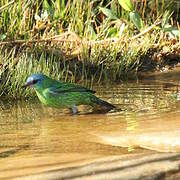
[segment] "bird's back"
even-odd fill
[[[81,105],[89,105],[93,107],[95,109],[101,109],[101,108],[106,111],[108,111],[114,108],[114,106],[107,102],[100,99],[94,95],[95,91],[86,88],[76,84],[57,81],[45,76],[42,82],[42,83],[37,84],[35,87],[36,92],[39,99],[43,104],[53,107],[62,108],[70,108],[75,107]]]

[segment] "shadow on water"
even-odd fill
[[[113,111],[106,114],[86,114],[83,109],[79,115],[71,116],[63,111],[42,106],[38,101],[31,102],[27,101],[23,102],[0,102],[0,109],[1,113],[0,120],[0,161],[5,165],[0,168],[0,172],[5,172],[13,168],[22,169],[23,173],[18,171],[10,171],[13,177],[13,173],[19,175],[30,172],[29,167],[37,167],[59,163],[61,164],[73,162],[79,162],[100,157],[104,157],[110,155],[117,155],[137,153],[147,153],[155,151],[166,152],[180,152],[180,143],[178,139],[180,132],[179,128],[180,124],[179,118],[180,114],[179,88],[179,80],[149,79],[149,80],[137,82],[130,82],[125,84],[98,86],[96,88],[98,96],[122,109],[122,111]],[[24,163],[23,167],[16,162],[20,159]],[[7,162],[11,162],[11,168],[9,165]],[[23,171],[26,166],[27,171]]]

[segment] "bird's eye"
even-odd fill
[[[38,79],[36,79],[32,81],[32,84],[36,84],[38,81]]]

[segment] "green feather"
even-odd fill
[[[98,111],[102,110],[103,112],[107,112],[112,109],[114,108],[114,106],[107,102],[100,99],[94,95],[95,91],[87,89],[87,88],[71,83],[67,83],[59,81],[57,81],[48,77],[40,74],[32,76],[34,78],[32,78],[31,77],[27,84],[31,84],[34,88],[39,99],[43,104],[53,107],[60,108],[68,108],[72,109],[74,107],[81,105],[89,105],[93,107],[93,109]],[[36,78],[36,76],[41,77],[41,76],[43,77],[39,79],[32,79]],[[31,83],[31,78],[32,80],[32,82]]]

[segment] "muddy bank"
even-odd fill
[[[0,177],[4,177],[9,178],[13,177],[15,179],[89,179],[94,179],[92,180],[99,179],[120,179],[124,180],[125,179],[129,180],[131,179],[136,180],[143,179],[164,179],[169,180],[174,178],[179,180],[180,176],[180,154],[170,153],[172,154],[158,153],[152,154],[146,154],[140,155],[136,154],[132,155],[111,156],[104,158],[99,158],[92,160],[87,160],[87,159],[83,161],[78,163],[78,161],[73,163],[67,162],[64,167],[61,165],[61,161],[53,163],[49,166],[50,167],[41,165],[41,170],[35,164],[28,167],[21,167],[21,165],[18,165],[18,169],[16,166],[15,170],[7,168],[6,171],[6,176],[3,172],[0,172]],[[41,163],[46,164],[46,160],[42,158]],[[34,173],[29,173],[30,168],[34,170]],[[25,171],[18,171],[22,168],[25,168]],[[61,156],[59,153],[59,160]],[[13,176],[10,175],[13,174]]]

